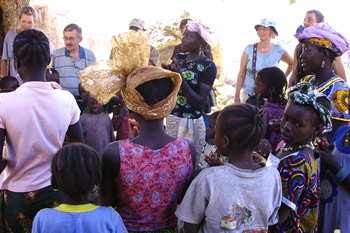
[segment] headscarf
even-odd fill
[[[177,94],[179,90],[182,80],[180,74],[156,67],[152,66],[147,66],[150,55],[150,48],[149,39],[145,32],[140,30],[138,31],[131,30],[127,33],[121,34],[117,36],[113,36],[111,42],[113,53],[113,58],[109,60],[105,60],[99,61],[87,67],[78,73],[83,88],[88,92],[101,104],[106,104],[120,89],[124,101],[128,109],[139,114],[143,117],[148,120],[160,119],[168,115],[173,109],[176,103]],[[142,84],[149,81],[163,78],[170,78],[173,82],[173,89],[170,95],[158,103],[151,105],[147,104],[136,88]]]
[[[197,21],[193,21],[191,20],[187,22],[186,26],[188,31],[193,32],[197,32],[207,44],[210,44],[212,38],[211,34],[212,34],[209,27]]]
[[[324,106],[316,101],[318,97],[323,97],[327,98],[330,102],[329,98],[324,94],[320,92],[317,91],[317,89],[312,83],[308,82],[302,82],[290,87],[287,91],[287,93],[290,94],[289,98],[293,100],[293,102],[305,105],[308,105],[314,108],[317,112],[323,123],[323,133],[329,132],[332,131],[332,115],[330,110],[329,110]]]
[[[349,42],[343,35],[331,28],[331,26],[327,23],[318,23],[308,28],[304,29],[302,33],[298,33],[294,35],[299,41],[305,39],[309,39],[308,41],[312,44],[316,46],[326,48],[332,51],[338,56],[342,55],[343,53],[348,52],[348,61],[350,61],[350,47]]]

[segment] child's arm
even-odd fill
[[[320,138],[316,138],[316,148],[319,152],[321,156],[321,161],[322,167],[326,167],[328,169],[335,175],[339,182],[340,183],[349,191],[350,191],[350,175],[349,173],[350,171],[345,168],[342,168],[336,160],[332,154],[331,150],[333,146],[333,145],[330,146],[326,138],[322,138],[322,141]]]
[[[6,134],[6,130],[4,129],[0,129],[0,141],[1,145],[0,149],[1,149],[0,153],[1,157],[0,164],[0,175],[5,168],[7,164],[7,162],[6,158],[3,158],[3,148]]]
[[[193,224],[185,222],[184,225],[184,233],[189,233],[198,232],[200,228],[200,225],[202,224]]]
[[[70,125],[68,129],[66,134],[68,138],[69,142],[80,142],[84,143],[85,142],[84,139],[82,128],[80,120],[78,122],[72,125]]]
[[[291,208],[286,205],[287,204],[282,203],[280,208],[278,212],[279,218],[277,225],[281,225],[288,219],[288,215],[289,216],[291,212]]]
[[[120,167],[119,142],[115,142],[106,146],[103,152],[102,157],[102,176],[99,188],[100,194],[99,198],[99,202],[101,206],[109,206],[114,207],[117,203],[117,190],[116,186],[114,182],[115,177],[117,177],[119,173]]]
[[[114,130],[117,131],[122,123],[123,120],[125,115],[129,112],[127,107],[126,106],[122,106],[119,110],[119,113],[115,120],[112,121]]]
[[[195,170],[196,156],[195,147],[192,141],[188,140],[187,141],[188,143],[190,148],[192,161],[193,171],[190,179],[186,185],[185,185],[183,189],[180,197],[177,202],[178,204],[181,203],[182,200],[193,179],[195,178]]]

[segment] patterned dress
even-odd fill
[[[215,80],[217,72],[215,64],[213,61],[206,57],[198,61],[193,62],[187,61],[188,54],[178,54],[176,57],[177,62],[182,62],[182,66],[181,70],[183,78],[187,81],[187,83],[190,87],[192,89],[198,93],[199,89],[200,83],[203,83],[212,86]],[[198,118],[202,116],[202,109],[198,109],[191,105],[188,101],[181,89],[178,91],[177,101],[173,111],[170,113],[178,117],[185,118]]]
[[[316,87],[318,91],[324,93],[331,100],[332,106],[332,119],[334,119],[344,121],[349,121],[350,117],[348,109],[349,91],[349,87],[345,81],[343,80],[338,76],[334,74],[334,75],[335,76]],[[301,80],[301,82],[309,82],[313,83],[315,77],[314,75],[310,75]]]
[[[320,200],[319,202],[320,194],[320,160],[318,159],[314,160],[311,156],[304,152],[300,151],[291,154],[281,159],[277,168],[280,174],[282,182],[282,202],[291,208],[291,213],[283,225],[271,227],[268,232],[309,232],[307,233],[317,232],[318,224],[317,224]]]
[[[119,174],[115,179],[118,192],[118,199],[117,210],[120,214],[128,231],[150,231],[165,228],[175,228],[177,224],[177,219],[175,215],[176,203],[189,180],[192,174],[193,169],[190,149],[186,138],[177,138],[176,140],[167,144],[163,148],[156,150],[151,150],[150,148],[131,142],[130,139],[119,141],[120,165],[120,170]]]

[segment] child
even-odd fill
[[[111,208],[94,205],[88,202],[88,195],[95,185],[99,184],[101,176],[100,169],[100,159],[96,151],[90,147],[80,143],[72,143],[65,146],[57,152],[53,159],[51,168],[52,172],[52,186],[60,191],[63,197],[63,203],[56,208],[44,209],[38,212],[34,219],[32,233],[69,232],[82,232],[86,233],[91,232],[127,232],[122,220],[117,212]]]
[[[286,77],[283,71],[277,67],[267,67],[262,69],[257,73],[255,81],[254,92],[258,99],[267,99],[267,103],[263,107],[265,131],[262,142],[266,144],[270,144],[273,152],[278,144],[278,143],[282,141],[282,135],[277,133],[273,131],[269,128],[269,121],[275,119],[281,119],[283,116],[283,114],[287,100],[286,101],[285,90],[287,82]]]
[[[321,139],[317,138],[316,141],[316,148],[319,149],[321,156],[321,201],[319,225],[320,227],[320,232],[332,232],[336,229],[340,229],[342,232],[346,232],[350,229],[349,214],[350,202],[345,200],[350,199],[350,141],[350,126],[343,126],[338,129],[334,135],[332,145],[329,147],[326,138]]]
[[[281,133],[285,144],[278,153],[277,156],[270,154],[269,161],[276,166],[281,175],[283,196],[282,205],[279,211],[279,223],[268,230],[271,232],[317,232],[317,223],[319,207],[319,197],[320,193],[319,180],[320,173],[319,160],[311,142],[321,131],[328,132],[332,130],[331,113],[331,103],[327,96],[317,91],[314,85],[310,83],[299,83],[289,89],[290,97],[285,110],[284,115],[281,121]]]
[[[214,140],[215,134],[215,125],[217,118],[219,114],[219,111],[217,111],[208,116],[208,126],[206,130],[206,135],[208,139],[204,144],[202,150],[201,157],[200,155],[199,162],[197,168],[203,168],[208,167],[208,163],[204,160],[206,154],[210,156],[215,153],[216,153],[216,148]]]
[[[83,87],[81,84],[82,83],[79,83],[78,88],[79,96],[76,100],[81,112],[81,114],[85,113],[85,109],[87,108],[87,101],[86,96],[88,93]]]
[[[253,160],[252,153],[259,143],[263,135],[264,125],[262,117],[257,108],[248,104],[236,104],[225,107],[220,113],[215,126],[215,144],[219,153],[229,157],[229,162],[222,166],[205,168],[192,182],[175,214],[184,224],[183,229],[179,224],[180,230],[187,232],[266,232],[269,225],[275,224],[278,220],[278,212],[281,202],[281,181],[277,170],[272,167],[263,167],[256,164]]]
[[[15,90],[19,87],[19,83],[17,79],[14,77],[10,76],[6,76],[0,79],[0,92],[10,92]]]
[[[118,94],[119,100],[119,104],[113,107],[113,116],[112,121],[114,130],[118,132],[117,133],[116,140],[121,140],[128,139],[130,134],[131,129],[131,125],[129,123],[129,119],[133,119],[133,118],[124,102],[120,92]]]
[[[46,72],[46,80],[49,82],[57,82],[55,83],[60,84],[60,78],[59,74],[57,70],[52,68],[48,68]]]
[[[89,94],[87,94],[87,102],[90,112],[88,113],[84,113],[80,118],[84,136],[85,142],[88,145],[92,147],[97,151],[101,157],[103,150],[108,143],[115,141],[114,132],[112,122],[110,118],[106,113],[102,112],[102,106],[98,103],[96,99]]]

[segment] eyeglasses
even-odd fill
[[[272,28],[264,27],[260,27],[259,26],[258,31],[270,31],[271,29]]]
[[[76,39],[75,37],[63,37],[63,40],[66,41],[74,42]]]

